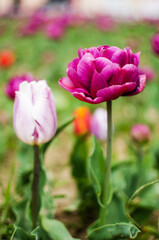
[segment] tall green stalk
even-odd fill
[[[104,206],[105,207],[101,207],[100,214],[100,224],[101,226],[105,224],[105,221],[107,213],[107,205],[109,196],[110,188],[110,178],[111,170],[112,152],[112,103],[113,102],[109,101],[107,103],[107,153],[106,164],[105,177],[103,187],[102,202]]]
[[[34,151],[34,164],[33,175],[32,192],[32,214],[33,230],[37,225],[38,216],[39,206],[39,180],[40,164],[39,151],[39,147],[38,145],[34,145],[33,147]]]

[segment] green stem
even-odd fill
[[[138,162],[137,160],[138,174],[138,184],[139,186],[141,182],[143,177],[144,177],[143,174],[144,174],[143,167],[143,151],[142,146],[138,146],[137,153],[138,160],[137,158]]]
[[[34,164],[33,175],[32,192],[32,214],[33,230],[37,225],[38,216],[39,204],[39,190],[38,192],[39,186],[39,179],[40,165],[39,150],[39,146],[35,145],[33,146],[34,152]]]
[[[111,170],[112,152],[112,103],[113,102],[109,101],[107,103],[107,153],[106,164],[105,177],[104,181],[103,190],[102,200],[104,207],[101,208],[100,213],[100,224],[101,226],[105,224],[105,222],[107,211],[107,207],[109,195],[110,189],[110,178]]]

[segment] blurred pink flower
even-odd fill
[[[151,44],[153,52],[157,55],[159,55],[159,33],[158,33],[154,35],[151,40]]]
[[[95,23],[98,28],[103,31],[110,31],[114,29],[115,27],[115,22],[111,16],[100,15],[95,18]]]
[[[79,49],[78,54],[79,56],[72,61],[72,62],[68,64],[67,73],[68,77],[64,77],[59,80],[59,85],[71,93],[73,96],[82,101],[94,104],[114,100],[121,96],[131,96],[140,93],[144,89],[146,81],[146,75],[140,75],[138,70],[138,66],[140,58],[140,53],[133,54],[129,47],[123,50],[117,47],[112,47],[105,45],[104,46],[94,47],[87,49]]]
[[[90,132],[95,135],[96,138],[100,140],[106,140],[107,136],[107,111],[105,109],[101,108],[97,108],[93,114],[91,118],[90,127]]]
[[[134,125],[131,129],[131,136],[134,142],[135,141],[137,143],[142,144],[146,143],[150,140],[151,136],[150,130],[148,126],[144,124],[136,124],[138,125]]]
[[[54,39],[61,39],[63,36],[65,32],[65,25],[63,25],[59,23],[53,23],[55,22],[51,23],[46,27],[46,33],[49,38]]]
[[[141,66],[143,67],[139,67],[139,74],[143,75],[144,73],[146,76],[146,80],[149,81],[154,80],[156,74],[154,70],[154,69],[149,66]]]
[[[19,91],[16,91],[16,94],[14,104],[14,110],[13,123],[15,132],[19,139],[24,142],[31,145],[39,145],[49,141],[54,135],[56,131],[57,125],[57,120],[55,104],[53,95],[45,80],[42,80],[37,82],[33,81],[29,83],[25,81],[20,84]]]
[[[46,15],[45,12],[42,11],[38,11],[32,15],[29,20],[28,23],[25,24],[20,30],[20,36],[24,36],[31,35],[35,34],[47,21],[48,20]]]
[[[24,81],[30,82],[36,79],[31,75],[32,74],[27,73],[22,75],[12,77],[7,84],[5,88],[5,92],[8,97],[14,100],[15,96],[15,92],[19,90],[19,86],[21,82],[22,83]]]

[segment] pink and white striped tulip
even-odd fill
[[[33,145],[39,145],[49,141],[54,135],[56,131],[57,126],[57,122],[56,109],[53,95],[45,80],[42,80],[37,82],[35,81],[30,82],[25,81],[20,84],[19,91],[16,91],[14,106],[14,112],[13,123],[16,134],[20,140],[28,144]]]

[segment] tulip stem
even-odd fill
[[[103,187],[102,201],[104,206],[102,208],[101,206],[100,215],[100,224],[101,226],[105,224],[106,217],[107,213],[107,207],[109,198],[110,188],[110,178],[111,170],[112,152],[112,103],[113,102],[109,101],[107,103],[107,138],[107,155],[106,162],[105,177]]]
[[[143,177],[144,172],[143,171],[143,151],[142,146],[138,146],[137,152],[138,162],[137,160],[138,174],[138,185],[140,186],[141,181]]]
[[[39,151],[39,147],[38,145],[34,145],[33,147],[34,151],[34,164],[33,175],[32,192],[32,214],[33,230],[37,225],[38,216],[39,204],[39,190],[38,192],[39,186],[39,180],[40,164]]]

